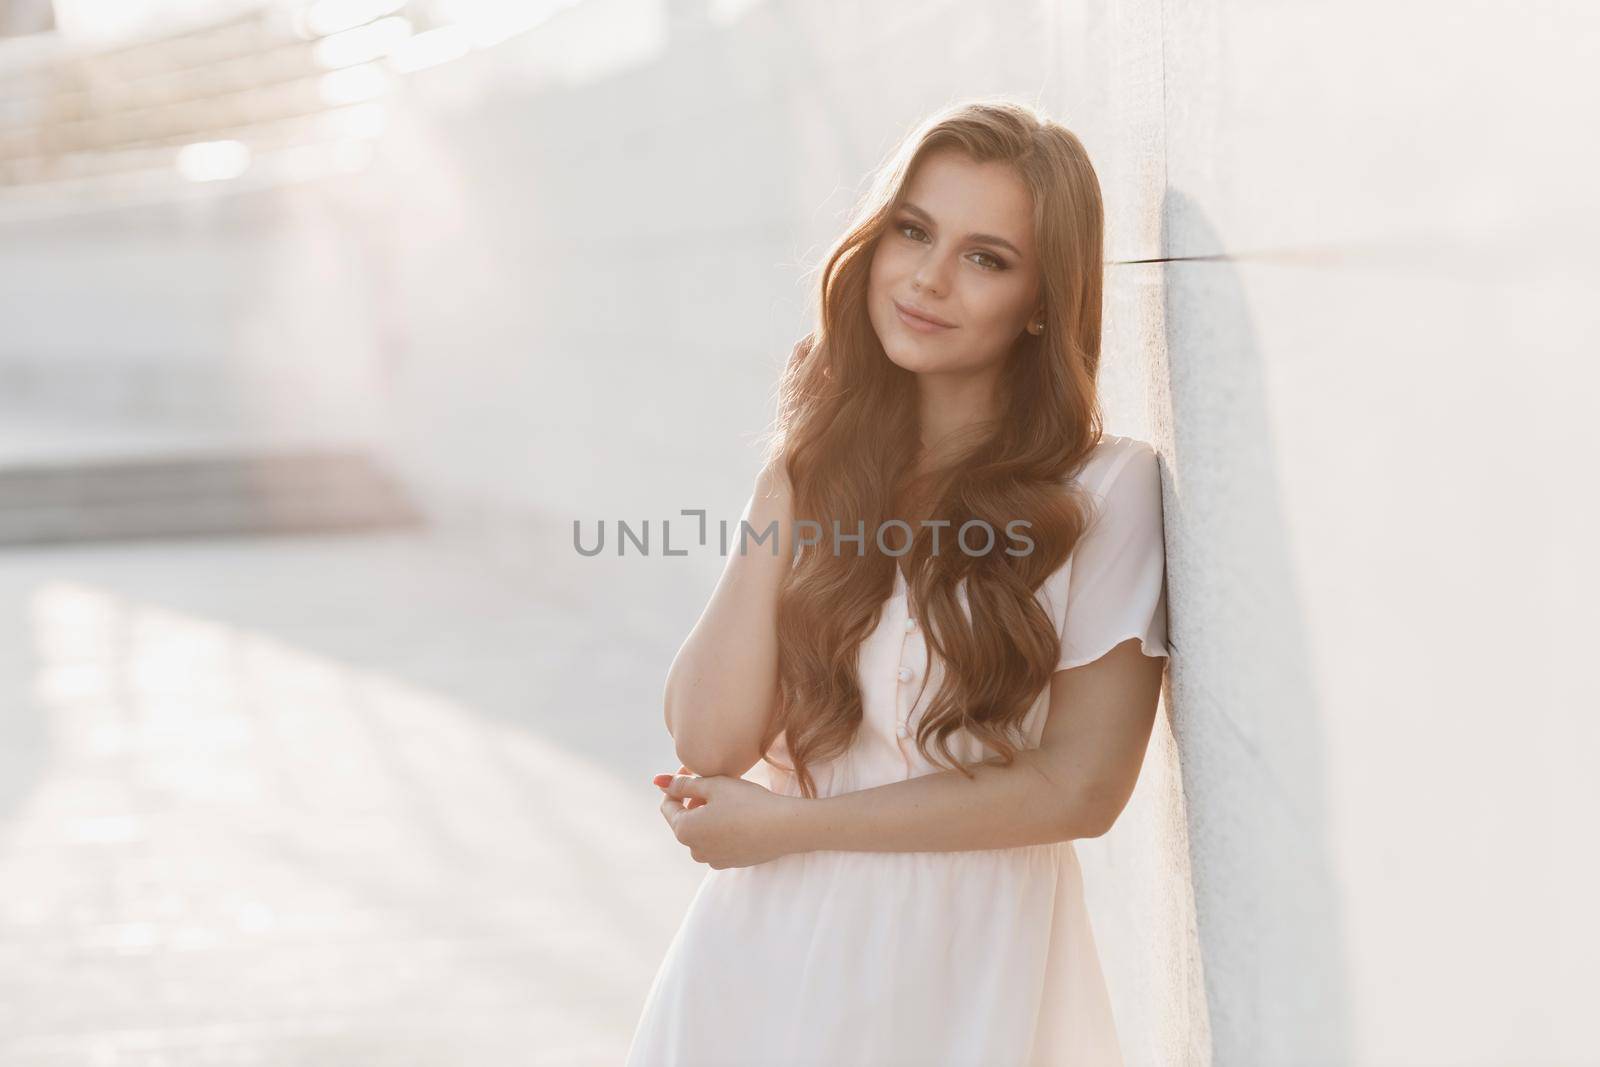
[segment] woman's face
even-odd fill
[[[1009,164],[974,162],[960,150],[945,148],[927,155],[913,174],[873,254],[868,283],[868,316],[890,361],[914,373],[968,372],[999,365],[1040,309],[1040,271],[1034,243],[1032,201],[1027,188]],[[918,313],[937,319],[937,324],[918,317]]]

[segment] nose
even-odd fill
[[[937,295],[942,295],[946,290],[946,274],[948,267],[941,255],[935,251],[929,250],[922,257],[912,277],[913,286],[919,292],[925,290]]]

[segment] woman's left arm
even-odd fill
[[[878,851],[952,851],[1007,848],[1098,836],[1111,827],[1132,794],[1152,729],[1166,659],[1143,654],[1139,638],[1128,638],[1095,661],[1052,675],[1048,715],[1039,748],[1019,750],[1009,767],[994,759],[969,767],[971,778],[955,770],[943,770],[893,783],[817,799],[777,796],[738,778],[676,776],[667,788],[662,811],[696,859],[716,867],[751,865],[789,853],[825,850]],[[699,806],[682,808],[684,798],[699,798]]]
[[[1129,639],[1092,663],[1053,674],[1048,715],[1039,748],[1019,750],[1009,767],[992,760],[970,767],[972,778],[950,769],[858,791],[803,802],[792,828],[796,850],[942,851],[1004,848],[1099,836],[1113,825],[1133,791],[1153,725],[1165,659],[1143,655],[1138,639]]]

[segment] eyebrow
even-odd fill
[[[976,242],[993,244],[1007,249],[1020,259],[1025,258],[1020,250],[1010,242],[1001,237],[995,235],[982,233],[972,233],[967,235],[967,240]],[[934,224],[934,218],[924,210],[909,201],[904,201],[901,205],[902,209],[920,218],[930,224]]]

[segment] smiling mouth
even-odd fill
[[[940,320],[931,319],[909,309],[897,301],[892,301],[899,317],[907,326],[919,332],[934,333],[954,328],[954,324],[947,323]]]

